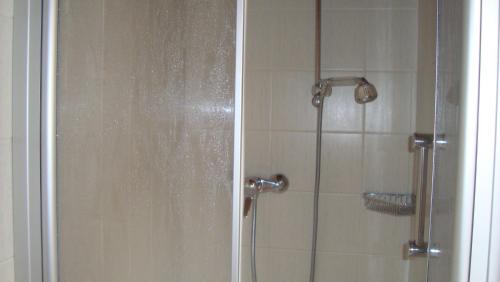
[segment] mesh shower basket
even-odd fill
[[[415,214],[415,208],[416,196],[412,194],[390,193],[376,192],[365,192],[363,194],[364,204],[367,209],[378,212],[391,215],[398,216],[404,216],[411,215]]]

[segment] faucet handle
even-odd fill
[[[249,197],[245,197],[244,204],[244,217],[247,217],[251,207],[252,206],[253,198]]]

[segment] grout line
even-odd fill
[[[357,11],[361,12],[372,11],[413,11],[417,12],[418,7],[339,7],[337,8],[322,8],[322,13],[328,12],[343,11]],[[274,12],[291,11],[298,12],[296,11],[312,12],[316,11],[314,7],[308,8],[310,7],[282,7],[278,8],[272,7],[252,7],[248,8],[248,12]]]
[[[12,256],[10,257],[9,257],[0,261],[0,265],[3,264],[9,263],[10,262],[14,262],[14,257]]]
[[[364,134],[369,135],[392,136],[408,136],[412,134],[412,132],[388,132],[366,131],[345,131],[337,130],[339,131],[333,130],[323,130],[324,135],[325,134]],[[296,130],[278,129],[274,129],[270,128],[272,129],[247,129],[246,133],[255,132],[266,132],[270,131],[272,133],[315,133],[315,131],[313,130]]]
[[[417,68],[400,68],[388,69],[366,68],[367,67],[359,68],[336,68],[322,67],[322,73],[329,72],[374,72],[397,73],[417,73]],[[309,68],[304,68],[296,67],[298,68],[290,67],[261,67],[249,66],[247,71],[259,71],[282,72],[314,72],[314,70]]]
[[[386,254],[381,253],[379,254],[368,253],[358,252],[349,252],[327,251],[322,251],[318,250],[317,253],[322,254],[330,254],[342,256],[348,256],[346,255],[357,256],[382,257],[386,258],[401,259],[402,261],[402,256],[398,255]],[[310,249],[289,248],[281,247],[261,247],[257,246],[257,249],[264,250],[288,251],[298,252],[302,252],[306,253],[310,251]]]
[[[359,198],[362,192],[363,191],[360,191],[356,193],[352,193],[340,192],[341,193],[335,192],[320,192],[320,195],[330,196],[349,197],[354,197]],[[315,193],[311,190],[312,191],[303,191],[293,190],[289,190],[288,189],[287,194],[311,194]]]

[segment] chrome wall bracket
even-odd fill
[[[267,179],[259,177],[250,177],[245,180],[244,187],[244,194],[245,198],[244,209],[244,216],[246,217],[251,207],[253,201],[256,200],[260,193],[265,193],[272,192],[277,193],[281,193],[287,190],[289,185],[288,178],[284,175],[280,174],[276,174]]]

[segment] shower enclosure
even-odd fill
[[[440,162],[453,162],[457,149],[453,147],[455,127],[444,122],[455,122],[458,103],[441,97],[458,95],[456,84],[460,76],[461,50],[450,46],[460,46],[461,18],[461,4],[450,1],[333,1],[267,1],[247,0],[244,107],[245,111],[245,176],[249,178],[280,173],[289,177],[289,188],[283,193],[271,193],[258,196],[258,210],[245,211],[243,235],[243,282],[266,281],[316,282],[331,281],[371,281],[396,282],[451,281],[448,257],[452,240],[452,227],[442,223],[429,242],[430,220],[453,222],[453,213],[451,207],[441,208],[441,202],[432,197],[433,162],[437,162],[435,189],[440,196],[456,194],[445,181],[443,169],[453,174],[456,169]],[[430,263],[428,277],[427,252],[433,255],[442,269],[434,275],[434,262]],[[445,75],[439,71],[436,77],[436,70],[455,69]],[[437,206],[430,212],[431,201]],[[448,155],[444,156],[441,151],[445,147]],[[435,116],[435,101],[439,109]],[[452,174],[446,179],[456,179]]]
[[[23,282],[131,282],[135,281],[208,282],[332,282],[465,282],[469,273],[471,197],[462,179],[468,178],[472,144],[464,139],[477,133],[465,125],[463,115],[474,112],[475,100],[464,94],[474,73],[465,75],[463,60],[469,60],[470,47],[461,43],[478,32],[461,28],[477,22],[477,5],[467,0],[315,0],[182,0],[50,0],[42,1],[16,0],[14,75],[14,132],[14,173],[16,278]]]

